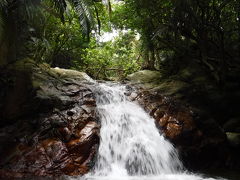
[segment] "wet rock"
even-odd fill
[[[139,103],[155,120],[156,125],[168,140],[170,140],[177,147],[184,162],[187,167],[199,169],[199,168],[210,167],[220,165],[226,164],[228,151],[228,145],[225,134],[218,124],[212,119],[203,119],[206,117],[201,117],[197,116],[193,109],[185,104],[177,100],[170,97],[163,96],[161,92],[155,89],[149,90],[139,88],[137,95],[134,94],[133,98],[129,95],[130,99]]]
[[[71,110],[67,112],[68,117],[69,116],[73,116],[76,112],[72,110]]]
[[[70,131],[68,127],[62,127],[64,128],[60,128],[59,131],[61,138],[62,139],[67,142],[68,141],[69,141],[72,135],[73,135],[71,131]]]
[[[143,70],[138,72],[137,72],[133,74],[127,76],[127,79],[132,81],[136,83],[142,83],[140,84],[146,83],[150,83],[154,81],[158,81],[161,77],[161,73],[158,71]]]
[[[198,68],[192,69],[192,65],[181,71],[176,75],[162,77],[161,74],[154,76],[155,71],[144,73],[138,72],[128,76],[129,83],[138,90],[138,94],[133,96],[129,95],[129,99],[136,101],[155,119],[156,125],[165,136],[169,140],[177,147],[186,166],[192,169],[197,169],[213,167],[213,168],[222,167],[234,167],[233,163],[234,159],[238,158],[239,154],[234,155],[231,151],[238,151],[234,149],[231,149],[227,140],[225,132],[238,132],[239,122],[235,117],[233,121],[231,116],[238,117],[239,112],[236,108],[236,104],[239,104],[238,96],[232,92],[236,89],[231,89],[229,95],[225,96],[223,92],[220,92],[218,87],[214,86],[212,82],[205,76],[205,72]],[[223,123],[224,130],[220,127]],[[226,122],[227,118],[231,120]]]
[[[94,163],[93,160],[97,152],[99,141],[99,131],[98,118],[96,115],[96,102],[92,91],[91,80],[86,74],[72,70],[58,69],[53,69],[45,65],[38,65],[31,61],[27,60],[10,67],[11,71],[21,75],[16,78],[16,81],[8,95],[4,100],[5,105],[2,107],[6,107],[0,115],[1,122],[3,127],[0,130],[0,141],[1,145],[0,152],[0,179],[28,178],[29,177],[47,176],[48,177],[66,175],[79,175],[87,173]],[[18,90],[21,90],[21,94],[19,94]]]

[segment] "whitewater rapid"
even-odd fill
[[[126,91],[126,86],[114,84],[109,85],[105,84],[99,84],[94,91],[96,97],[98,112],[101,123],[100,137],[101,139],[97,158],[95,166],[91,172],[81,177],[72,178],[70,179],[89,180],[216,180],[213,178],[208,178],[198,175],[192,174],[185,170],[179,158],[177,151],[170,142],[166,140],[156,127],[152,118],[136,103],[129,101],[124,94]]]

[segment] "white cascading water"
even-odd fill
[[[101,129],[100,134],[101,140],[97,160],[93,171],[83,177],[79,177],[76,179],[87,180],[215,180],[212,178],[205,178],[185,172],[176,150],[171,143],[164,139],[164,138],[156,127],[152,118],[137,104],[128,100],[124,93],[126,89],[125,86],[120,85],[116,85],[99,84],[95,91],[97,102],[97,107],[101,122]]]

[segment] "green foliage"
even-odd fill
[[[94,4],[94,0],[34,0],[36,1],[30,0],[23,0],[18,2],[3,0],[0,3],[0,30],[2,29],[3,25],[3,15],[2,17],[3,12],[10,13],[10,11],[17,11],[22,14],[20,15],[31,17],[35,14],[34,10],[40,6],[40,7],[50,12],[54,15],[58,17],[64,22],[67,9],[67,4],[71,4],[74,8],[79,17],[80,25],[81,23],[83,33],[88,36],[93,28],[94,28],[93,10],[97,10],[93,8],[91,8]]]
[[[97,0],[23,0],[13,5],[13,1],[2,0],[0,3],[0,42],[2,37],[7,37],[4,46],[0,47],[0,53],[16,54],[19,59],[27,56],[32,58],[39,62],[46,62],[55,66],[85,70],[94,77],[99,78],[109,78],[118,74],[122,77],[140,68],[145,69],[156,69],[161,70],[167,75],[172,75],[176,74],[190,64],[195,64],[204,71],[206,71],[206,75],[220,85],[223,86],[225,81],[238,73],[240,65],[240,2],[236,0],[175,0],[171,1],[167,0],[127,0],[111,4],[110,0],[103,1],[105,4]],[[99,42],[93,37],[106,32],[111,31],[111,29],[126,29],[140,34],[139,41],[135,39],[136,35],[133,33],[122,34],[112,42]],[[19,51],[18,55],[8,47]],[[9,34],[3,36],[3,30]]]
[[[85,38],[81,31],[82,25],[78,23],[79,14],[76,12],[74,7],[67,6],[68,12],[64,19],[64,23],[62,23],[63,19],[45,7],[49,7],[53,4],[50,0],[41,5],[46,8],[40,9],[33,21],[28,22],[29,31],[28,36],[29,40],[25,44],[24,54],[38,62],[48,62],[52,67],[73,68],[78,70],[85,71],[96,79],[108,79],[112,77],[122,79],[128,74],[134,72],[139,69],[140,59],[137,54],[137,48],[139,48],[139,44],[135,37],[135,33],[131,32],[120,34],[114,41],[106,42],[98,42],[95,38],[99,36],[95,32],[96,37],[91,38],[90,42]],[[109,21],[110,17],[107,13],[108,10],[100,3],[97,3],[95,7],[99,10],[98,15],[99,20],[101,20],[102,28],[102,34],[106,31],[110,31],[111,27]],[[139,59],[137,64],[137,59]]]
[[[120,33],[118,37],[111,41],[107,42],[96,42],[96,40],[92,40],[89,47],[85,51],[85,56],[83,57],[84,61],[84,65],[81,70],[83,70],[93,77],[97,79],[107,79],[111,78],[118,79],[123,79],[127,75],[136,71],[139,70],[141,62],[137,62],[137,54],[138,42],[136,39],[135,33],[131,32],[126,33]]]
[[[240,1],[236,0],[175,0],[171,1],[167,0],[163,0],[159,1],[155,0],[125,0],[113,13],[112,21],[116,27],[133,29],[138,31],[141,35],[141,40],[143,49],[141,54],[145,60],[146,68],[162,68],[167,72],[176,73],[186,66],[191,62],[198,64],[198,67],[206,71],[206,75],[213,79],[217,83],[221,86],[224,86],[224,82],[233,74],[237,75],[240,67],[240,9]],[[171,71],[174,67],[175,71]],[[171,56],[168,55],[170,52]]]
[[[75,36],[86,37],[88,41],[91,32],[96,29],[95,24],[98,24],[97,28],[100,28],[100,23],[98,15],[98,9],[96,5],[99,3],[94,0],[30,0],[12,1],[4,0],[0,2],[0,51],[1,55],[0,60],[0,64],[6,64],[28,56],[34,57],[37,56],[36,60],[39,60],[39,55],[43,55],[40,59],[45,59],[46,54],[51,54],[52,49],[58,49],[56,46],[52,47],[52,41],[51,44],[46,36],[50,36],[44,32],[52,34],[54,32],[49,32],[47,28],[51,29],[53,24],[60,28],[59,31],[63,31],[67,30],[66,24],[64,30],[60,23],[71,24],[72,14],[74,14],[74,18],[77,19],[81,26],[78,26],[78,30]],[[55,32],[59,35],[60,39],[66,39],[66,33]],[[26,43],[28,50],[33,50],[30,54],[26,54],[30,51],[26,51]],[[52,23],[46,21],[46,16],[49,18]],[[57,24],[52,21],[54,17]],[[47,26],[44,27],[39,23],[42,23]],[[64,38],[59,34],[65,34]],[[78,34],[79,29],[82,34]],[[42,50],[42,54],[38,52]],[[77,41],[80,38],[76,38]],[[31,42],[33,43],[31,48]],[[35,53],[37,55],[31,55]]]
[[[86,34],[82,34],[82,28],[85,28],[79,22],[79,12],[76,12],[76,8],[73,7],[68,4],[67,9],[68,9],[67,14],[64,19],[64,24],[62,22],[63,20],[54,13],[45,7],[51,7],[52,3],[51,1],[46,1],[43,5],[43,9],[37,13],[37,16],[34,21],[29,21],[28,25],[30,29],[29,39],[26,44],[26,49],[28,56],[36,61],[41,62],[45,62],[49,63],[52,67],[73,68],[82,70],[86,70],[83,67],[84,61],[82,56],[83,50],[89,46],[88,39],[84,38]],[[103,30],[110,30],[105,15],[107,15],[107,9],[100,3],[96,3],[94,7],[98,10],[98,17],[102,24]],[[96,29],[95,32],[96,35]]]
[[[91,30],[93,25],[94,20],[93,19],[93,12],[91,10],[90,6],[93,5],[93,1],[91,0],[82,0],[80,1],[76,0],[72,0],[72,2],[71,2],[75,8],[75,9],[79,16],[80,24],[81,24],[83,28],[83,32],[87,35],[89,36]]]
[[[86,41],[83,37],[80,26],[77,16],[73,10],[69,10],[69,15],[67,20],[65,20],[65,24],[61,23],[61,19],[58,18],[48,13],[44,12],[39,16],[37,22],[33,22],[29,24],[31,28],[30,39],[27,43],[26,46],[28,56],[29,56],[39,62],[46,62],[55,67],[56,66],[66,68],[70,68],[72,63],[75,59],[79,59],[81,62],[80,56],[82,49],[86,43]]]

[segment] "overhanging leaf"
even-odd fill
[[[71,0],[72,3],[79,17],[80,23],[81,24],[83,33],[88,37],[89,40],[89,35],[93,27],[94,21],[90,7],[91,6],[93,2],[92,1],[84,0]]]

